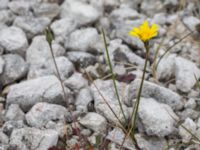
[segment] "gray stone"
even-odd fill
[[[92,97],[90,89],[86,88],[84,88],[80,90],[76,98],[76,104],[75,102],[76,108],[77,110],[83,112],[87,112],[87,107],[89,103],[93,100],[93,97]]]
[[[50,23],[50,19],[46,17],[40,17],[36,18],[31,16],[18,16],[20,17],[16,17],[13,24],[18,27],[24,30],[24,31],[29,39],[31,39],[33,36],[43,33],[45,29]]]
[[[107,68],[100,63],[96,63],[95,65],[91,65],[86,68],[85,67],[86,72],[90,74],[90,75],[93,79],[97,79],[101,78],[103,73],[104,73],[104,71],[106,72],[108,70],[104,70],[102,69]]]
[[[66,134],[66,123],[64,124],[61,122],[56,123],[55,121],[49,121],[45,126],[46,129],[51,129],[57,132],[58,133],[60,138],[64,138],[64,137]]]
[[[0,144],[0,150],[7,150],[9,148],[8,144]]]
[[[7,8],[9,1],[10,0],[0,0],[0,5],[1,3],[0,8],[0,10],[3,9]]]
[[[7,121],[11,120],[12,121],[25,120],[25,116],[24,112],[20,109],[19,105],[15,104],[11,104],[8,108],[8,110],[6,110],[5,117],[6,122]]]
[[[67,56],[69,59],[71,61],[76,65],[80,67],[84,67],[84,68],[90,65],[94,65],[97,61],[96,57],[93,55],[89,53],[80,51],[69,51],[71,52],[67,52]]]
[[[69,88],[75,91],[81,90],[80,89],[88,86],[88,81],[81,75],[83,74],[78,73],[74,73],[73,75],[66,80],[64,81],[64,85]]]
[[[197,81],[200,77],[200,70],[196,65],[196,64],[190,61],[180,57],[178,57],[177,59],[176,57],[175,73],[176,81],[176,85],[177,89],[178,89],[183,92],[189,92],[196,83],[197,82],[196,80],[197,77]],[[195,77],[196,75],[196,78]]]
[[[16,0],[18,1],[13,1],[9,2],[8,6],[10,10],[14,13],[18,15],[24,16],[29,15],[32,13],[30,12],[31,6],[32,6],[36,3],[33,1],[26,1]]]
[[[20,129],[14,129],[11,135],[10,140],[10,145],[15,145],[17,146],[16,150],[28,150],[32,149],[39,150],[46,150],[51,147],[56,145],[58,140],[58,134],[56,131],[52,130],[41,130],[34,128],[24,128]]]
[[[134,27],[138,27],[139,26],[143,23],[143,19],[138,19],[136,20],[130,21],[130,20],[128,21],[120,20],[116,22],[113,23],[113,29],[111,35],[111,36],[113,39],[116,38],[122,39],[123,41],[124,42],[132,47],[132,48],[138,50],[136,49],[145,50],[144,44],[139,38],[131,36],[128,34]]]
[[[65,44],[65,48],[72,50],[85,51],[93,53],[97,53],[100,52],[101,48],[103,48],[103,43],[101,44],[99,43],[100,39],[100,37],[96,29],[94,28],[86,28],[78,30],[77,30],[73,32],[68,36],[70,37],[66,37]]]
[[[124,139],[125,135],[123,131],[119,128],[114,128],[113,130],[109,132],[106,138],[107,139],[113,142],[119,144],[117,145],[121,145]],[[123,147],[129,150],[136,150],[136,149],[131,139],[128,137],[125,141],[123,145]]]
[[[105,10],[110,10],[111,8],[111,10],[115,8],[120,5],[120,0],[105,0],[103,6],[104,4]]]
[[[139,147],[142,150],[160,150],[168,146],[166,140],[164,138],[152,137],[147,137],[143,135],[139,134],[136,134],[135,137]]]
[[[45,62],[45,64],[41,67],[40,68],[36,67],[32,67],[29,72],[28,77],[30,79],[44,76],[49,75],[56,75],[57,77],[57,73],[54,62],[53,63],[53,59],[49,60]],[[65,80],[72,75],[75,69],[74,66],[71,61],[69,61],[66,57],[63,56],[59,57],[55,58],[55,59],[58,69],[60,75],[62,80],[64,81]]]
[[[54,21],[51,25],[51,28],[54,34],[55,38],[56,41],[64,43],[64,40],[66,36],[67,36],[77,28],[77,21],[73,18],[62,18],[62,19]]]
[[[122,40],[118,39],[111,41],[110,42],[109,48],[108,46],[110,58],[112,62],[110,63],[115,64],[114,62],[120,62],[129,63],[140,66],[141,67],[145,66],[144,65],[144,59],[143,59],[132,52],[126,45],[122,44]],[[104,50],[104,56],[106,59],[107,60],[106,50],[105,52]]]
[[[145,132],[149,135],[155,135],[159,137],[163,137],[168,135],[172,133],[173,132],[175,128],[174,126],[176,122],[172,116],[176,116],[173,111],[168,105],[159,103],[155,100],[151,98],[145,99],[147,98],[141,98],[138,114],[142,124],[144,126]]]
[[[192,134],[194,134],[195,136],[197,127],[196,125],[193,121],[192,119],[188,118],[186,118],[185,122],[179,126],[179,134],[182,138],[182,142],[186,143],[190,142],[192,137],[193,137]],[[188,130],[192,133],[190,133],[186,130]]]
[[[4,73],[3,72],[3,70],[5,65],[5,61],[1,56],[0,58],[0,74]]]
[[[61,6],[61,15],[60,13],[61,18],[66,18],[71,16],[77,20],[79,25],[85,25],[93,23],[99,19],[101,14],[101,12],[99,11],[94,7],[93,6],[83,2],[76,0],[66,0]],[[88,11],[85,11],[86,10]]]
[[[153,16],[155,14],[163,11],[163,5],[161,1],[153,0],[145,0],[141,3],[141,7],[140,7],[142,12],[145,12],[143,13],[150,15],[148,16]]]
[[[155,14],[153,19],[152,22],[153,23],[155,23],[161,25],[165,25],[167,20],[167,17],[165,13],[157,13],[159,14]]]
[[[88,137],[89,136],[90,136],[92,132],[90,131],[92,130],[86,129],[82,129],[81,134]]]
[[[63,93],[59,80],[54,76],[44,76],[46,77],[41,77],[39,78],[26,81],[20,83],[15,85],[11,86],[7,97],[7,106],[8,106],[13,103],[19,105],[23,111],[27,111],[34,105],[38,102],[46,102],[58,104],[66,105],[66,99],[65,101],[63,97]],[[69,100],[71,96],[68,89],[65,90],[67,97],[68,95],[68,100]]]
[[[174,92],[164,87],[158,85],[154,83],[152,83],[148,81],[144,81],[143,88],[141,96],[147,98],[153,98],[159,102],[167,104],[173,108],[174,109],[181,109],[183,106],[183,102],[181,100],[181,96]],[[136,98],[137,93],[141,82],[141,79],[135,79],[134,81],[130,83],[129,87],[128,88],[127,87],[129,96],[128,100],[131,101],[135,98]]]
[[[0,82],[4,85],[6,85],[12,83],[17,80],[22,78],[25,77],[26,74],[28,70],[28,66],[27,64],[22,57],[16,54],[5,54],[7,55],[3,55],[3,59],[5,62],[4,69],[3,67],[3,72],[0,76]]]
[[[13,21],[15,17],[13,13],[9,10],[0,10],[0,23],[9,24],[13,22],[11,21]]]
[[[7,135],[10,136],[11,134],[14,129],[18,129],[26,127],[26,126],[22,120],[18,120],[20,121],[9,121],[5,122],[3,126],[2,127],[3,132]]]
[[[183,22],[190,30],[194,31],[196,29],[196,25],[200,24],[200,19],[196,18],[198,17],[192,16],[187,16],[183,18]]]
[[[186,118],[190,118],[196,120],[199,116],[199,114],[200,112],[192,108],[185,108],[183,111],[178,113],[182,121],[183,120]]]
[[[168,81],[170,78],[175,76],[175,61],[176,55],[174,54],[170,54],[172,55],[165,56],[160,62],[157,68],[157,71],[156,71],[158,79]]]
[[[48,123],[48,122],[52,121],[56,123],[61,123],[65,124],[66,118],[66,117],[69,113],[65,107],[58,105],[54,104],[50,104],[42,102],[34,105],[26,115],[26,120],[29,126],[39,128],[45,127]]]
[[[51,19],[52,19],[59,15],[60,11],[59,5],[55,3],[38,3],[34,5],[33,8],[33,12],[35,16],[40,16],[41,18],[41,16],[50,18]]]
[[[84,117],[80,119],[80,124],[96,132],[101,133],[106,131],[107,123],[106,119],[102,116],[98,114],[93,112],[90,112],[85,115],[87,116],[84,116]]]
[[[0,132],[0,143],[3,144],[8,144],[9,142],[9,137],[8,139],[7,135],[5,135],[1,130]]]
[[[118,65],[114,66],[113,70],[114,74],[116,74],[118,76],[122,76],[126,75],[126,69],[124,65]]]
[[[43,66],[48,59],[52,59],[52,57],[49,45],[47,41],[45,36],[37,36],[35,37],[34,37],[32,42],[28,49],[27,48],[26,58],[27,62],[32,66],[30,67],[39,67]],[[52,46],[55,57],[63,55],[65,51],[61,46],[55,43],[53,43]]]
[[[117,99],[116,92],[115,92],[112,80],[102,81],[104,80],[97,79],[99,80],[95,80],[93,84],[91,86],[91,92],[94,98],[95,108],[97,112],[101,114],[110,121],[115,123],[119,123],[119,121],[117,120],[119,119],[122,123],[123,122],[125,121],[121,110],[120,107],[119,103]],[[126,118],[130,117],[127,115],[129,115],[127,107],[124,105],[122,100],[124,91],[122,90],[125,88],[123,83],[121,83],[117,82],[118,91],[123,110]],[[115,116],[111,110],[110,108],[111,107],[117,116],[118,116],[118,119]],[[110,107],[109,108],[108,103],[110,106]],[[96,87],[94,85],[95,83]],[[98,87],[98,91],[97,89]]]
[[[184,107],[187,108],[195,109],[195,108],[197,105],[195,99],[191,98],[185,103]]]
[[[110,16],[110,20],[111,18],[112,22],[115,21],[124,20],[137,19],[142,17],[138,12],[130,7],[129,7],[126,5],[121,5],[118,9],[115,9],[111,12]]]
[[[0,31],[0,45],[5,48],[6,52],[11,53],[17,53],[23,55],[25,54],[26,49],[28,46],[28,42],[25,34],[20,28],[12,26],[12,27],[5,28],[1,30]]]

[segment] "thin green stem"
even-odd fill
[[[126,117],[124,111],[123,110],[122,103],[121,103],[117,87],[116,82],[115,76],[113,70],[109,54],[108,49],[107,43],[104,30],[102,29],[104,43],[106,51],[107,58],[111,74],[112,74],[112,78],[114,86],[115,91],[119,105],[122,112],[123,116],[126,122]]]
[[[149,47],[148,43],[145,43],[146,53],[145,64],[144,66],[142,78],[139,89],[137,96],[135,105],[132,112],[131,119],[132,123],[131,125],[132,135],[134,135],[134,133],[136,122],[138,112],[139,108],[140,101],[142,92],[143,86],[144,83],[146,70],[148,61],[149,53]]]
[[[147,65],[149,54],[149,50],[150,52],[148,42],[146,42],[145,45],[146,50],[146,54],[145,63],[143,71],[142,80],[140,84],[139,90],[137,95],[136,102],[133,108],[133,110],[131,116],[131,120],[128,126],[129,128],[130,126],[129,130],[125,136],[120,147],[120,150],[122,149],[124,143],[126,138],[131,134],[133,140],[136,146],[138,147],[137,142],[134,136],[135,126],[138,112],[140,101],[142,91],[145,75],[147,69]]]

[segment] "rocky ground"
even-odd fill
[[[199,32],[194,32],[174,47],[161,61],[156,71],[157,81],[153,76],[152,65],[157,48],[162,45],[158,54],[159,58],[166,50],[190,32],[196,30],[195,26],[200,23],[200,4],[198,0],[92,0],[0,0],[0,82],[1,86],[0,109],[0,150],[46,150],[56,145],[61,147],[65,145],[65,140],[68,147],[65,149],[77,149],[85,144],[87,140],[98,149],[108,149],[117,150],[125,134],[117,127],[118,121],[106,103],[111,106],[122,122],[124,121],[110,75],[102,35],[102,27],[106,32],[112,66],[117,77],[117,85],[126,118],[130,117],[140,83],[144,62],[145,51],[143,43],[139,39],[131,37],[128,33],[133,27],[137,27],[145,20],[159,24],[159,36],[151,41],[151,54],[143,89],[137,125],[136,139],[140,150],[162,150],[166,149],[175,150],[200,150],[199,140],[200,136],[200,90],[196,84],[200,77],[200,61]],[[67,101],[64,97],[63,91],[56,73],[49,45],[43,32],[49,25],[55,37],[52,46],[56,61],[65,89]],[[124,145],[124,149],[131,150],[138,150],[128,138]],[[92,77],[93,81],[89,80],[88,74]],[[69,107],[65,106],[68,100]],[[184,128],[185,126],[191,133]]]

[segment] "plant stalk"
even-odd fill
[[[111,62],[108,50],[108,48],[107,44],[104,30],[102,29],[104,43],[106,51],[107,58],[111,74],[112,74],[112,78],[115,91],[119,105],[125,121],[125,123],[127,119],[126,118],[125,114],[123,110],[122,103],[121,103],[117,87],[116,83],[116,79],[114,74]]]
[[[145,78],[146,71],[149,55],[149,51],[150,53],[149,47],[149,43],[147,42],[143,43],[145,44],[146,51],[146,55],[144,67],[143,72],[142,78],[139,89],[137,96],[135,105],[132,112],[131,119],[133,120],[131,120],[132,122],[131,127],[133,137],[134,135],[135,127],[138,113],[140,101],[143,87],[144,82]]]

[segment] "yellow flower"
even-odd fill
[[[146,42],[153,38],[154,36],[155,38],[158,34],[158,29],[159,29],[157,24],[153,24],[150,28],[148,21],[146,21],[138,28],[133,28],[133,30],[132,30],[128,33],[132,36],[138,37],[140,39],[144,42]]]

